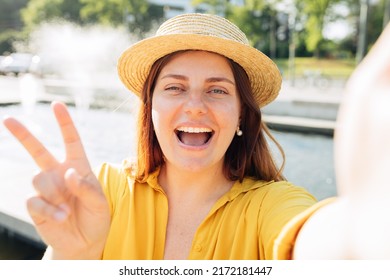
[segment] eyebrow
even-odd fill
[[[231,80],[227,78],[223,77],[211,77],[206,79],[206,82],[227,82],[235,86],[235,83]],[[183,75],[175,74],[168,74],[160,78],[162,79],[171,78],[188,81],[189,79],[189,78]]]
[[[162,77],[161,78],[161,79],[172,78],[182,80],[189,80],[188,77],[184,76],[185,75],[173,74],[168,74]]]
[[[228,78],[220,77],[212,77],[205,80],[208,82],[227,82],[235,86],[235,83],[229,79]]]

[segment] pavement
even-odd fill
[[[332,135],[342,94],[343,81],[336,82],[323,89],[314,88],[309,86],[293,86],[290,81],[284,81],[279,97],[271,104],[263,108],[264,119],[270,127],[276,129]],[[0,116],[11,115],[20,118],[49,149],[56,157],[62,157],[62,144],[56,141],[60,138],[58,129],[51,115],[49,106],[43,105],[57,99],[71,104],[78,103],[64,90],[67,86],[56,81],[39,81],[28,78],[0,77]],[[85,126],[83,138],[87,144],[89,157],[92,165],[105,161],[120,162],[125,154],[132,155],[133,148],[130,144],[134,135],[134,125],[128,113],[134,109],[134,103],[124,88],[118,87],[114,89],[116,95],[109,94],[109,98],[92,101],[91,107],[110,107],[108,110],[85,110],[72,107],[71,111],[76,117],[80,126]],[[0,227],[37,243],[43,244],[34,227],[25,207],[25,202],[32,192],[31,177],[36,171],[35,163],[31,160],[19,143],[13,139],[1,123],[0,126]],[[121,135],[120,142],[115,132],[105,138],[104,142],[95,140],[103,138],[96,131],[87,127],[87,123],[93,123],[99,127],[99,131],[111,130],[116,127]],[[101,90],[101,97],[108,93]],[[113,148],[118,151],[113,153]]]
[[[332,136],[334,131],[337,117],[338,109],[342,99],[342,95],[345,84],[344,80],[335,80],[325,88],[311,87],[313,86],[292,85],[292,82],[287,80],[283,82],[281,91],[277,99],[272,103],[263,108],[264,119],[268,126],[281,130],[307,132],[323,134]]]

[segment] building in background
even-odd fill
[[[192,5],[192,0],[182,0],[178,1],[172,0],[149,0],[150,3],[165,7],[164,8],[164,12],[165,18],[170,18],[180,14],[187,13],[195,12],[195,8]]]
[[[150,3],[162,6],[164,7],[164,15],[166,19],[173,17],[180,14],[187,13],[193,13],[195,12],[200,13],[204,13],[214,11],[216,7],[212,7],[208,4],[203,3],[196,6],[192,5],[193,0],[149,0]],[[234,5],[243,5],[245,0],[230,0],[230,3]]]

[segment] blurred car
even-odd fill
[[[13,53],[4,57],[0,62],[0,74],[4,75],[13,74],[17,76],[22,73],[38,73],[39,71],[40,58],[39,56],[27,53]]]

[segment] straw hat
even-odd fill
[[[250,46],[245,34],[235,25],[226,19],[219,16],[206,14],[184,14],[172,18],[163,23],[153,37],[142,40],[126,49],[118,60],[118,70],[120,79],[128,89],[137,95],[141,96],[144,83],[154,62],[160,58],[170,53],[182,50],[201,50],[208,51],[220,54],[231,59],[242,66],[249,77],[255,99],[259,106],[262,107],[274,100],[278,94],[281,86],[281,75],[276,65],[268,57],[258,50]]]

